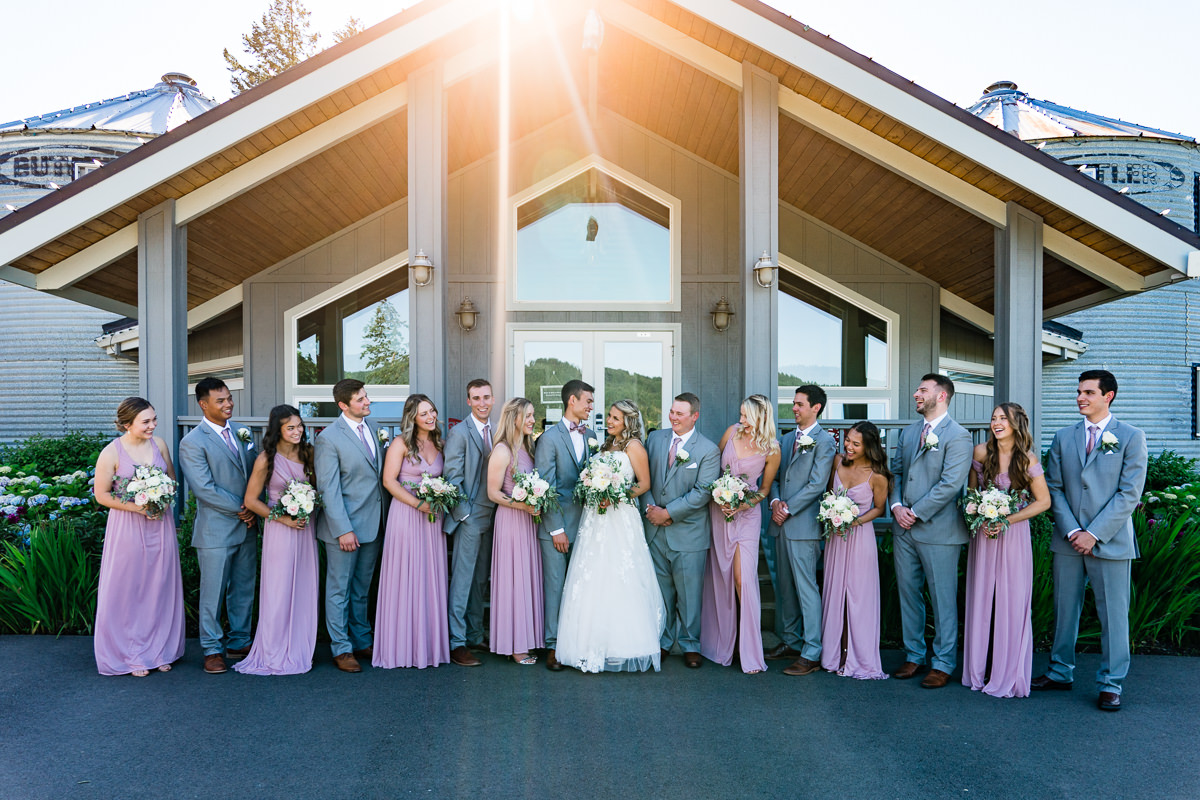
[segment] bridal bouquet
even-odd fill
[[[1015,493],[997,488],[991,484],[985,489],[970,489],[962,501],[964,508],[964,518],[972,536],[977,535],[981,529],[990,538],[994,538],[1009,528],[1008,514],[1016,512],[1024,504],[1025,492]]]
[[[623,474],[621,462],[612,453],[601,453],[593,458],[582,472],[574,490],[574,497],[582,505],[594,509],[600,514],[605,514],[608,506],[630,501],[629,496],[630,485]]]
[[[854,520],[860,515],[862,509],[849,497],[846,488],[839,488],[825,493],[821,500],[818,513],[818,517],[823,526],[823,531],[826,538],[836,535],[844,538],[852,528]]]
[[[307,524],[313,513],[320,503],[318,495],[315,489],[310,483],[297,480],[290,480],[280,498],[270,509],[269,520],[276,520],[284,516],[292,517],[302,524]]]
[[[551,491],[549,483],[541,477],[536,470],[528,473],[518,471],[514,475],[514,485],[511,495],[514,501],[526,503],[534,509],[533,520],[540,525],[542,513],[559,507],[557,492]]]
[[[135,472],[132,478],[118,477],[114,480],[113,493],[125,502],[132,502],[139,507],[147,509],[152,518],[158,518],[174,500],[178,483],[170,478],[161,468],[151,465],[135,466]]]
[[[714,482],[703,487],[707,491],[709,491],[714,501],[719,505],[732,509],[735,515],[741,509],[762,498],[763,494],[752,489],[744,477],[732,475],[730,467],[726,467],[724,473]],[[730,523],[733,519],[733,514],[726,514],[725,521]]]
[[[432,509],[428,515],[428,522],[436,522],[437,514],[446,512],[452,509],[462,501],[462,494],[455,486],[439,476],[433,476],[424,472],[420,481],[416,483],[405,483],[420,501],[428,503]]]

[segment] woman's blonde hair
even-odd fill
[[[532,458],[534,451],[534,439],[532,435],[524,433],[524,420],[528,412],[533,411],[535,406],[528,399],[521,397],[516,397],[507,401],[502,408],[498,425],[494,438],[494,445],[504,443],[510,451],[511,455],[510,467],[515,468],[519,448],[523,448]]]
[[[741,426],[738,433],[749,437],[752,443],[759,452],[770,454],[778,451],[779,447],[776,437],[776,429],[773,410],[769,401],[764,395],[754,394],[747,397],[742,403],[740,408],[747,421],[745,426]]]
[[[611,408],[617,409],[622,415],[624,423],[624,429],[618,438],[610,434],[605,439],[603,450],[618,450],[623,451],[631,440],[641,441],[643,437],[642,429],[641,414],[635,402],[630,399],[624,399],[612,403]]]

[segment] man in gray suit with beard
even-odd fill
[[[333,386],[333,397],[343,414],[315,438],[315,464],[317,488],[322,497],[323,509],[317,520],[317,537],[324,545],[327,558],[325,614],[335,664],[342,672],[357,673],[362,669],[357,659],[370,660],[373,650],[372,630],[368,616],[368,596],[380,548],[380,534],[383,518],[383,494],[381,486],[382,445],[376,427],[368,421],[370,402],[363,383],[355,379],[343,379]]]
[[[1139,554],[1131,515],[1139,503],[1147,474],[1147,447],[1144,432],[1113,417],[1109,408],[1119,389],[1114,375],[1106,370],[1090,370],[1079,375],[1077,405],[1085,420],[1057,431],[1048,453],[1046,476],[1051,497],[1055,531],[1052,539],[1055,616],[1054,640],[1048,672],[1030,681],[1032,690],[1072,689],[1077,635],[1086,584],[1092,586],[1101,627],[1102,660],[1096,677],[1099,688],[1098,707],[1105,711],[1119,711],[1123,682],[1130,668],[1129,618],[1131,563]]]
[[[700,645],[701,611],[704,571],[712,538],[709,511],[710,493],[704,487],[717,479],[721,473],[719,448],[695,429],[700,409],[699,397],[690,393],[683,393],[675,397],[668,416],[671,428],[652,432],[647,439],[651,487],[645,513],[645,533],[664,601],[667,622],[660,644],[664,660],[677,640],[683,653],[686,666],[695,669],[701,666]]]
[[[475,379],[467,384],[467,400],[471,414],[448,432],[444,448],[444,478],[462,493],[463,500],[444,517],[444,532],[453,535],[452,561],[448,591],[450,648],[450,661],[459,666],[478,666],[482,663],[470,650],[474,647],[486,652],[483,618],[484,589],[490,573],[494,504],[487,496],[487,466],[493,443],[493,431],[490,425],[490,415],[494,402],[492,387],[486,379]]]
[[[933,372],[925,375],[913,395],[917,412],[924,418],[902,429],[890,467],[895,477],[890,505],[897,525],[892,533],[906,662],[892,674],[897,679],[912,679],[926,662],[927,648],[925,640],[926,609],[921,586],[927,582],[933,610],[935,633],[931,669],[920,686],[931,689],[945,687],[955,667],[958,628],[957,605],[958,568],[962,547],[970,538],[957,503],[966,483],[972,459],[973,445],[970,434],[948,415],[948,406],[955,390],[951,379]]]

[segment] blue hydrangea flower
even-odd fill
[[[29,498],[29,506],[40,506],[45,504],[49,501],[49,497],[44,494],[38,494]]]

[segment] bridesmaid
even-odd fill
[[[440,512],[430,523],[431,506],[413,494],[405,484],[418,484],[424,474],[439,478],[443,471],[443,443],[438,425],[438,412],[432,401],[423,394],[410,395],[403,408],[400,437],[386,450],[383,472],[383,486],[392,496],[384,538],[377,608],[376,631],[372,665],[381,668],[438,666],[449,661],[447,545]]]
[[[837,459],[830,480],[830,489],[846,488],[848,496],[858,505],[860,512],[846,536],[834,535],[828,539],[824,552],[822,628],[822,668],[838,675],[860,679],[885,679],[889,676],[881,669],[880,648],[880,587],[877,545],[872,521],[883,514],[893,478],[887,464],[878,428],[866,421],[854,424],[844,436],[844,453]]]
[[[760,498],[733,514],[732,522],[726,522],[730,509],[712,504],[710,510],[713,534],[703,592],[701,626],[701,652],[706,658],[726,666],[731,665],[736,642],[742,671],[750,675],[766,670],[761,639],[761,612],[758,578],[758,557],[761,526]],[[739,423],[728,428],[720,442],[722,471],[728,466],[734,475],[741,476],[756,492],[760,486],[771,486],[782,457],[776,437],[773,408],[765,396],[755,394],[746,398],[741,405]]]
[[[493,653],[511,656],[514,662],[524,665],[536,664],[537,659],[528,652],[544,645],[543,597],[541,559],[532,507],[511,497],[515,472],[530,472],[534,465],[533,451],[534,407],[530,401],[520,397],[509,400],[503,407],[492,452],[489,458],[487,484],[488,496],[497,506],[494,523],[491,583],[490,647]]]
[[[96,463],[94,491],[97,502],[109,509],[102,554],[94,634],[94,651],[99,674],[146,677],[152,669],[167,673],[184,652],[184,611],[181,574],[174,518],[171,508],[156,517],[131,502],[122,501],[112,494],[114,478],[132,478],[137,465],[156,465],[174,480],[174,469],[164,440],[153,435],[158,421],[154,409],[146,399],[131,397],[122,401],[117,410],[116,426],[123,434],[104,448]]]
[[[258,624],[250,651],[245,659],[233,665],[234,670],[245,674],[262,675],[303,674],[311,669],[316,641],[318,589],[318,562],[314,514],[305,524],[288,515],[266,521],[263,532]],[[244,502],[246,508],[265,519],[293,480],[315,486],[314,452],[298,409],[289,405],[278,405],[271,410],[260,453],[256,459],[247,486]],[[267,501],[262,501],[265,488]]]
[[[1025,506],[1008,515],[1008,531],[980,529],[969,544],[967,560],[964,640],[963,685],[997,697],[1029,697],[1032,662],[1031,594],[1033,570],[1029,520],[1048,509],[1051,502],[1043,471],[1034,451],[1028,418],[1022,407],[1014,403],[1000,403],[991,416],[991,434],[986,443],[975,447],[969,488],[987,488],[990,484],[1002,489],[1029,493],[1032,499]]]

